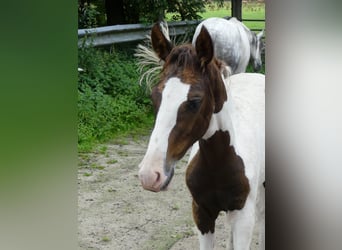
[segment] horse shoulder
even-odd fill
[[[241,156],[245,163],[246,171],[246,176],[250,179],[254,179],[263,166],[264,163],[265,145],[265,78],[263,74],[249,73],[243,73],[231,76],[228,88],[228,99],[231,98],[231,104],[230,113],[235,135],[235,144],[237,152]]]

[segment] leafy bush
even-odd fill
[[[150,99],[146,94],[145,89],[138,85],[138,79],[139,77],[134,59],[129,55],[121,53],[109,52],[92,48],[81,48],[79,51],[79,65],[77,65],[85,71],[79,72],[78,87],[78,142],[80,151],[86,150],[91,148],[92,144],[110,139],[114,136],[133,130],[151,125],[153,121],[153,117]]]
[[[96,27],[97,25],[97,16],[101,13],[96,10],[97,7],[96,6],[92,4],[84,3],[84,5],[79,5],[78,8],[78,28],[82,29],[83,28],[89,28]]]

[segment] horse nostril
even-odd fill
[[[160,173],[159,172],[155,172],[157,176],[156,181],[156,183],[159,182],[160,178]]]

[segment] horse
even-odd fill
[[[151,36],[152,46],[159,58],[164,61],[158,84],[153,87],[151,95],[153,105],[156,112],[156,120],[145,155],[140,163],[138,176],[144,189],[155,192],[167,190],[174,174],[175,165],[181,160],[192,145],[192,149],[186,172],[186,184],[192,196],[192,208],[193,218],[198,230],[200,250],[206,250],[213,249],[214,245],[215,221],[221,211],[225,211],[230,230],[228,242],[230,249],[241,250],[249,249],[256,220],[260,218],[260,247],[264,249],[264,225],[262,221],[264,217],[265,145],[265,76],[258,73],[243,73],[229,76],[229,70],[225,63],[214,56],[214,46],[208,30],[203,25],[194,45],[190,44],[174,46],[165,36],[157,23],[152,28]]]
[[[261,53],[264,48],[264,44],[262,40],[264,30],[257,34],[256,34],[249,29],[241,22],[234,17],[230,18],[229,20],[221,18],[212,17],[214,18],[209,18],[203,21],[197,26],[194,34],[192,43],[194,45],[202,26],[205,25],[213,41],[215,54],[216,58],[223,60],[231,69],[232,74],[235,74],[245,72],[251,57],[253,60],[253,67],[254,71],[260,71],[262,66]]]

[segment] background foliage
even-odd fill
[[[92,20],[94,27],[101,26],[118,24],[137,23],[145,23],[143,22],[151,23],[165,18],[167,13],[172,13],[172,20],[190,20],[201,19],[200,13],[205,12],[206,5],[217,6],[222,6],[225,0],[161,0],[157,1],[153,0],[79,0],[78,2],[79,28],[89,28],[89,20]],[[108,16],[115,17],[113,20]]]
[[[138,84],[138,74],[133,56],[128,53],[114,51],[109,51],[92,48],[80,48],[78,55],[79,66],[85,71],[79,72],[78,89],[78,144],[81,151],[90,149],[94,143],[104,141],[114,137],[115,135],[122,134],[126,132],[150,126],[153,120],[153,117],[150,99],[145,89]]]

